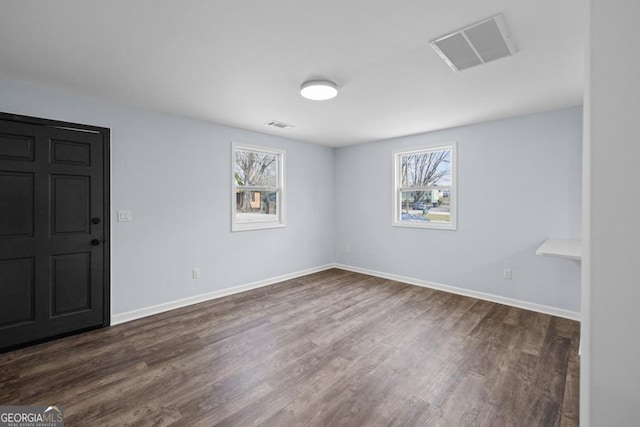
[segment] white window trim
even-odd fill
[[[282,228],[286,226],[285,216],[286,196],[285,171],[285,151],[276,149],[232,142],[231,157],[231,228],[232,232],[275,228]],[[236,183],[235,172],[236,150],[244,150],[257,151],[265,153],[277,155],[279,157],[278,178],[278,203],[277,207],[278,219],[265,221],[239,222],[236,221]],[[251,186],[246,188],[254,190],[258,190],[262,188],[266,189],[266,187]]]
[[[399,150],[393,152],[393,169],[394,173],[392,225],[398,227],[419,228],[449,230],[457,230],[457,142],[445,143],[447,144],[429,145],[421,146],[416,148]],[[451,150],[451,176],[452,182],[450,186],[442,186],[450,189],[450,223],[441,223],[410,221],[402,221],[400,208],[401,202],[401,190],[404,190],[400,185],[401,181],[400,174],[400,159],[402,155],[413,153]],[[431,187],[413,187],[417,190],[434,189],[438,189],[439,186]],[[408,189],[404,188],[405,192]]]

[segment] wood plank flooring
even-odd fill
[[[569,320],[341,270],[333,269],[282,283],[0,355],[0,405],[64,405],[66,426],[145,426],[503,426],[578,426],[579,360],[577,354],[580,324]]]

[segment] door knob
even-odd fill
[[[91,222],[95,225],[99,224],[101,222],[100,218],[95,217],[93,218],[92,218]]]
[[[101,243],[99,239],[94,239],[91,241],[91,245],[96,246],[100,245],[100,243]]]

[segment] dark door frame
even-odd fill
[[[104,292],[103,299],[104,303],[103,312],[103,327],[110,325],[111,315],[111,303],[110,299],[111,295],[110,268],[110,239],[111,241],[110,228],[111,219],[110,210],[110,129],[96,126],[40,118],[9,113],[0,112],[0,120],[12,121],[20,123],[88,132],[101,135],[103,143],[103,202],[104,244],[103,274]]]

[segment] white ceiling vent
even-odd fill
[[[436,51],[455,72],[457,72],[507,56],[513,56],[517,50],[502,14],[499,14],[447,35],[438,38],[429,42]]]
[[[271,121],[264,124],[282,129],[290,129],[296,127],[282,122],[276,121]]]

